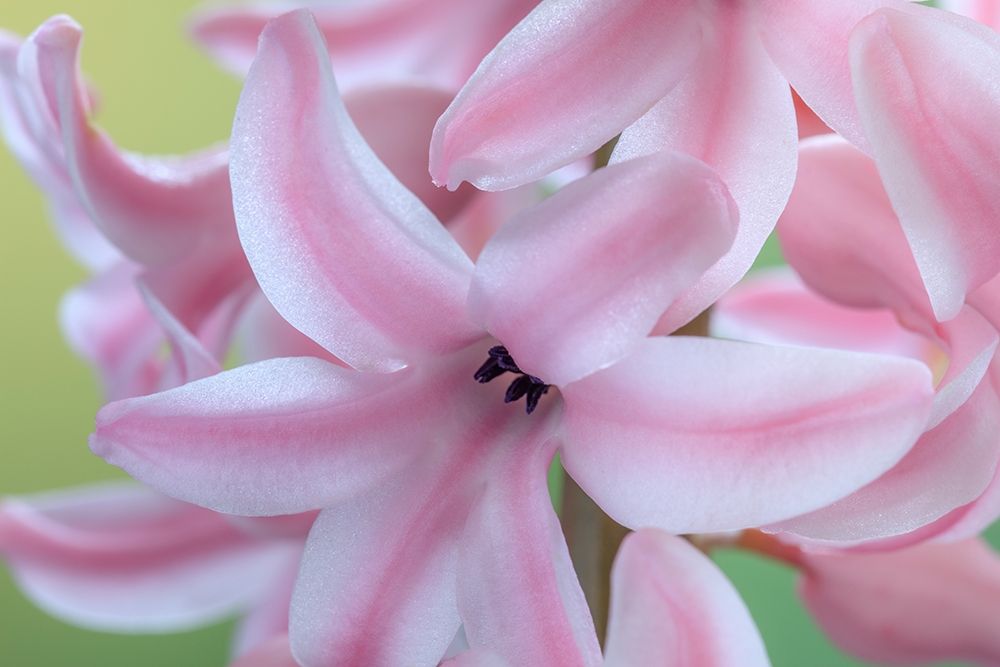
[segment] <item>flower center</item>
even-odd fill
[[[491,348],[488,353],[489,357],[475,373],[474,379],[481,383],[487,383],[508,372],[519,375],[509,385],[504,398],[504,403],[510,403],[525,397],[527,414],[531,414],[536,408],[541,397],[548,392],[549,386],[540,379],[525,373],[519,368],[505,347],[497,345]]]

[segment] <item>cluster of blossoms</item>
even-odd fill
[[[228,146],[171,159],[127,154],[90,121],[93,95],[80,72],[81,27],[67,17],[53,17],[25,39],[0,32],[0,121],[7,144],[45,193],[64,244],[94,275],[64,299],[60,316],[68,342],[97,370],[109,402],[98,414],[90,449],[139,481],[6,500],[0,509],[0,552],[28,596],[61,619],[108,631],[169,631],[243,613],[232,654],[239,667],[358,665],[664,665],[715,667],[768,665],[763,642],[736,591],[703,552],[722,545],[755,551],[801,570],[805,605],[837,644],[864,659],[917,665],[945,658],[1000,665],[1000,559],[977,537],[1000,513],[1000,183],[1000,2],[956,2],[950,11],[903,0],[383,0],[376,2],[217,8],[197,15],[193,35],[223,65],[246,77]],[[606,515],[629,530],[610,571],[610,614],[603,648],[546,480],[557,454],[560,467]],[[775,229],[790,267],[743,278]],[[674,335],[709,310],[711,336]],[[242,365],[222,370],[234,348]]]

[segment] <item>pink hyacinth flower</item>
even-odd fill
[[[339,2],[335,0],[319,0],[308,3],[324,36],[342,91],[375,81],[418,82],[457,91],[480,62],[501,38],[537,4],[537,0],[380,0],[365,2]],[[259,35],[268,21],[303,3],[272,1],[251,4],[207,7],[195,13],[190,26],[192,37],[225,67],[241,75],[246,73],[256,53]]]
[[[907,539],[925,539],[928,534],[920,529],[979,497],[991,482],[1000,459],[1000,364],[996,360],[1000,314],[1000,295],[988,285],[976,291],[957,317],[940,325],[936,320],[915,262],[872,160],[843,140],[830,136],[807,140],[801,149],[798,182],[778,227],[786,258],[815,293],[793,279],[778,277],[760,278],[734,290],[716,305],[714,329],[715,334],[759,342],[826,347],[895,354],[923,360],[931,369],[945,369],[937,384],[934,410],[925,435],[894,469],[859,492],[818,511],[772,527],[814,539],[848,542],[912,534]]]
[[[964,17],[900,0],[759,0],[752,2],[632,0],[610,4],[596,0],[544,0],[485,60],[439,122],[431,148],[431,173],[439,184],[455,187],[465,179],[485,189],[502,189],[534,179],[621,134],[614,161],[665,149],[685,151],[718,169],[740,208],[741,229],[733,248],[668,315],[672,322],[685,322],[713,302],[748,269],[783,208],[795,175],[795,120],[788,82],[825,123],[874,157],[906,229],[938,320],[956,317],[965,294],[1000,271],[1000,195],[992,182],[1000,151],[995,129],[1000,119],[1000,35]]]
[[[913,360],[835,352],[784,349],[696,338],[647,337],[666,308],[731,245],[735,207],[715,173],[695,159],[668,153],[623,162],[576,181],[501,227],[473,264],[430,211],[380,164],[355,129],[337,92],[322,37],[308,12],[294,12],[268,24],[241,99],[232,137],[234,198],[240,234],[260,285],[282,316],[354,370],[309,358],[275,359],[229,371],[167,392],[110,404],[100,413],[91,448],[136,477],[178,498],[225,512],[252,515],[288,514],[324,507],[309,537],[291,611],[291,647],[302,664],[436,664],[462,624],[471,646],[513,661],[524,651],[544,651],[546,664],[593,664],[600,659],[593,628],[547,493],[545,474],[557,446],[570,473],[611,516],[629,526],[654,525],[677,532],[726,529],[782,520],[824,506],[874,479],[906,453],[925,425],[931,400],[928,370]],[[529,415],[504,402],[524,397],[535,412]]]
[[[178,384],[182,375],[191,375],[182,356],[199,358],[203,374],[215,373],[230,344],[232,332],[257,288],[237,237],[232,211],[227,155],[222,150],[189,158],[153,159],[119,152],[105,135],[88,123],[88,104],[78,71],[80,28],[68,18],[56,16],[25,41],[0,33],[0,119],[7,144],[46,194],[54,210],[57,226],[69,249],[98,274],[66,295],[61,306],[62,327],[73,348],[97,369],[110,400],[144,394]],[[426,173],[426,149],[434,122],[452,98],[449,91],[415,83],[360,87],[345,102],[379,156],[449,227],[466,250],[474,257],[500,221],[538,198],[538,188],[529,187],[507,193],[479,193],[470,188],[450,194],[433,187]],[[161,354],[165,339],[180,351],[166,364]]]
[[[246,613],[237,635],[235,650],[241,653],[274,636],[287,632],[288,603],[310,517],[290,518],[279,523],[238,524],[217,513],[170,499],[137,485],[116,483],[6,500],[0,506],[0,553],[22,591],[45,611],[70,623],[95,630],[119,632],[176,632],[215,622],[237,613]]]

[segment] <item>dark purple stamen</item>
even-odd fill
[[[519,375],[510,384],[505,395],[504,403],[510,403],[526,396],[526,411],[529,415],[536,409],[539,401],[549,390],[549,385],[538,378],[524,373],[519,368],[507,350],[504,346],[494,346],[489,351],[489,357],[474,374],[474,379],[481,383],[487,383],[507,372]]]

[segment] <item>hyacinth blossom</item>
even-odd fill
[[[219,147],[180,158],[138,156],[119,150],[105,134],[90,123],[90,96],[79,72],[80,27],[68,17],[54,17],[24,41],[0,32],[0,122],[8,145],[48,197],[60,235],[72,254],[97,274],[90,281],[68,293],[61,306],[62,326],[73,348],[96,368],[109,398],[123,398],[173,386],[192,373],[184,364],[195,364],[201,374],[215,373],[231,344],[232,334],[258,291],[239,242],[233,217],[226,148]],[[426,176],[426,151],[432,126],[452,97],[453,91],[423,83],[390,82],[400,70],[383,61],[381,78],[368,71],[369,85],[351,89],[345,102],[380,158],[446,223],[469,254],[475,255],[500,221],[540,196],[534,185],[504,194],[480,193],[469,188],[454,194],[435,189]],[[164,332],[175,352],[166,363],[161,354]],[[557,187],[561,176],[548,185]]]
[[[611,619],[606,639],[603,666],[608,667],[632,667],[636,665],[696,665],[700,667],[727,667],[738,664],[748,667],[765,667],[769,664],[762,640],[742,600],[725,576],[702,554],[685,540],[653,529],[645,529],[626,536],[615,559],[611,575]],[[518,662],[509,662],[488,651],[472,649],[444,662],[443,667],[506,667],[516,664],[544,664],[545,655],[542,651],[520,654]],[[235,663],[232,667],[295,667],[286,638],[277,638]]]
[[[787,82],[828,125],[874,158],[910,243],[938,320],[956,317],[966,295],[1000,270],[1000,195],[992,182],[1000,114],[1000,34],[968,18],[901,0],[707,2],[635,0],[612,5],[595,0],[545,0],[496,46],[439,121],[431,147],[431,173],[438,183],[455,187],[464,179],[486,189],[501,189],[534,179],[622,133],[612,161],[666,149],[682,150],[717,168],[741,210],[740,232],[731,252],[681,300],[670,320],[680,323],[696,315],[738,280],[750,265],[781,212],[795,177],[795,117]]]
[[[590,664],[600,659],[593,628],[548,496],[544,474],[557,446],[569,473],[616,520],[634,527],[652,524],[677,532],[728,529],[777,521],[821,507],[871,481],[903,456],[923,429],[930,410],[929,371],[910,359],[778,348],[704,339],[646,337],[670,303],[731,246],[736,208],[716,174],[696,160],[669,152],[623,162],[568,185],[541,204],[511,220],[487,243],[475,266],[430,212],[386,170],[363,141],[339,99],[323,39],[307,11],[276,18],[265,30],[240,102],[231,143],[236,225],[263,293],[289,322],[353,369],[312,358],[283,358],[245,366],[159,394],[113,403],[100,412],[91,448],[139,479],[178,498],[237,515],[277,515],[323,509],[309,537],[291,610],[290,635],[295,656],[304,663],[435,664],[462,624],[471,646],[514,662],[529,654],[548,664]],[[533,414],[503,403],[524,397]]]
[[[726,295],[715,307],[714,334],[745,340],[891,353],[923,360],[930,368],[946,368],[937,385],[934,411],[924,436],[893,470],[857,493],[820,510],[773,527],[816,539],[843,542],[900,536],[911,532],[909,540],[922,539],[957,522],[960,514],[951,512],[979,498],[992,485],[1000,454],[1000,364],[996,360],[1000,323],[1000,282],[997,278],[973,292],[957,317],[941,325],[936,321],[912,254],[873,161],[843,140],[829,135],[803,141],[796,187],[777,228],[787,260],[814,292],[787,276],[758,279]],[[969,517],[962,536],[975,535],[1000,514],[997,510],[974,522]],[[985,493],[985,503],[995,494]]]

